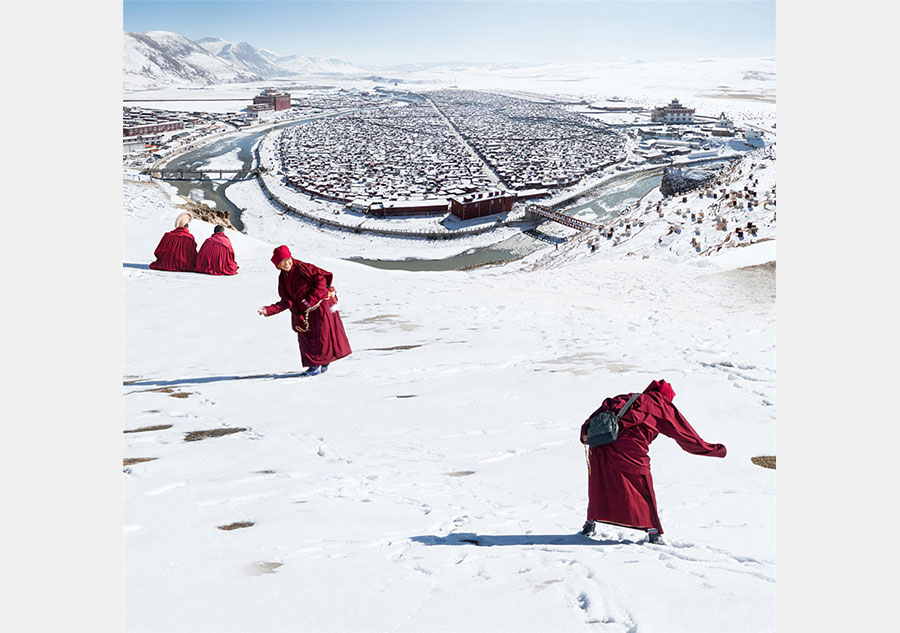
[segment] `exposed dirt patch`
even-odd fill
[[[186,201],[176,206],[188,211],[196,218],[212,224],[216,224],[224,226],[228,228],[234,229],[228,216],[228,212],[223,210],[216,210],[204,204],[189,199],[183,196],[179,196]]]
[[[775,275],[776,273],[776,261],[772,261],[766,263],[738,268],[737,270],[756,271],[766,272]]]
[[[153,457],[140,457],[136,458],[123,458],[123,466],[128,466],[133,465],[139,463],[157,460],[159,458]]]
[[[244,521],[242,522],[237,522],[226,525],[221,526],[217,526],[217,529],[228,531],[238,529],[250,527],[255,524],[252,522]]]
[[[776,469],[776,456],[758,456],[751,458],[751,462],[759,466],[766,468],[772,469]]]
[[[416,396],[418,395],[398,395],[394,397],[401,399],[410,398],[418,397]]]
[[[169,394],[174,393],[174,389],[170,387],[158,387],[160,388],[147,389],[141,391],[153,392],[164,393]]]
[[[134,433],[156,431],[160,430],[164,430],[172,427],[172,424],[166,424],[162,425],[157,425],[137,428],[135,429],[124,430],[123,433]]]
[[[266,470],[254,471],[255,474],[275,474],[276,470],[270,470]]]
[[[476,473],[474,472],[476,471],[453,471],[455,472],[444,473],[448,476],[455,477],[461,477],[468,476]]]
[[[172,393],[171,392],[170,397],[182,399],[189,397],[191,394],[191,392],[175,392],[177,393]]]
[[[412,349],[422,347],[422,344],[414,344],[410,345],[401,345],[389,347],[381,348],[368,348],[361,351],[399,351]]]
[[[224,428],[222,429],[216,429],[191,432],[185,436],[184,441],[189,442],[194,441],[198,441],[209,438],[219,437],[248,430],[245,428]]]

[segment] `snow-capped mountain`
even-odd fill
[[[274,64],[271,58],[260,51],[247,42],[232,43],[216,37],[207,37],[194,41],[210,53],[227,61],[237,68],[257,74],[263,77],[278,77],[292,74],[294,72]]]
[[[338,58],[311,56],[289,55],[283,56],[264,49],[259,52],[283,69],[299,73],[348,74],[353,74],[365,72],[358,67],[344,60]]]
[[[143,33],[124,32],[123,41],[123,86],[127,91],[177,85],[208,85],[220,83],[249,82],[270,78],[306,74],[356,74],[364,71],[345,60],[312,56],[280,55],[265,49],[259,50],[246,42],[232,43],[216,37],[205,37],[193,42],[177,33],[166,31],[151,31]]]
[[[259,81],[262,77],[258,73],[236,66],[177,33],[165,31],[150,31],[145,33],[124,32],[123,41],[123,86],[127,89],[142,89],[172,85],[209,85],[218,83]]]

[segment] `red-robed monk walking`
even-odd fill
[[[190,213],[186,212],[178,216],[175,223],[175,229],[164,234],[159,243],[154,253],[156,260],[148,266],[152,269],[158,270],[192,272],[194,269],[197,252],[196,242],[187,225],[192,218]]]
[[[239,267],[236,263],[233,247],[230,240],[224,231],[224,227],[216,224],[213,234],[204,241],[197,254],[194,270],[199,273],[214,275],[236,275]]]
[[[647,530],[650,543],[662,543],[660,536],[663,532],[658,513],[650,468],[649,445],[660,434],[670,437],[685,451],[692,454],[719,457],[726,456],[726,447],[721,444],[710,444],[702,439],[672,403],[675,393],[671,385],[664,380],[654,380],[641,394],[625,394],[605,399],[601,406],[591,417],[601,411],[620,412],[632,397],[637,396],[621,417],[617,439],[609,443],[592,447],[589,451],[588,505],[587,520],[581,534],[594,535],[596,521]],[[581,442],[588,445],[589,418],[581,427]]]
[[[279,302],[258,309],[259,315],[270,316],[289,309],[291,313],[291,326],[297,333],[302,365],[308,369],[300,376],[314,376],[326,371],[331,362],[349,355],[351,350],[337,307],[337,298],[332,283],[333,273],[293,258],[287,246],[281,245],[274,250],[271,260],[280,271],[278,283]]]

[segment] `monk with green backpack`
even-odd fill
[[[593,536],[597,521],[648,531],[649,542],[662,544],[662,527],[660,522],[650,468],[649,445],[660,434],[670,437],[685,451],[693,454],[720,457],[727,455],[723,444],[709,444],[702,439],[673,404],[674,390],[665,380],[654,380],[643,392],[620,395],[605,399],[600,407],[582,425],[580,439],[588,448],[588,501],[587,519],[581,534]]]

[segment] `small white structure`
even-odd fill
[[[763,140],[763,135],[761,131],[753,129],[747,129],[745,133],[745,140],[749,143],[761,143]]]
[[[654,108],[651,114],[651,121],[671,124],[690,123],[694,123],[694,117],[695,109],[684,107],[677,99],[673,99],[670,105]]]
[[[145,142],[143,138],[131,138],[125,137],[123,140],[123,155],[144,150],[145,148]]]
[[[730,130],[734,130],[734,122],[727,118],[724,112],[722,112],[718,120],[716,121],[715,126],[717,128]]]

